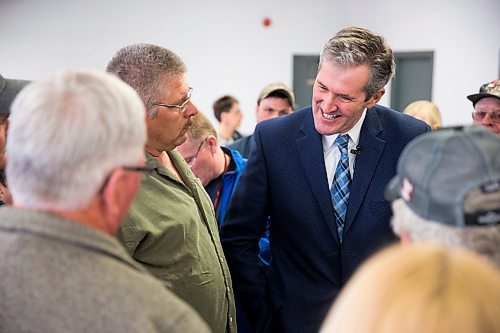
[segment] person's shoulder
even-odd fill
[[[235,162],[238,165],[246,164],[247,160],[247,158],[243,157],[243,156],[239,151],[235,149],[227,148],[229,151],[231,155],[231,157]]]
[[[229,149],[238,151],[244,158],[247,158],[251,150],[252,146],[253,134],[246,136],[236,141],[227,147]]]
[[[311,106],[304,108],[287,115],[265,120],[257,124],[256,130],[259,129],[265,131],[276,131],[283,130],[287,131],[289,130],[298,128],[304,121],[305,117],[312,117],[312,111]]]
[[[302,132],[303,128],[310,128],[314,126],[312,112],[310,107],[293,112],[293,113],[283,116],[262,121],[257,126],[255,130],[255,141],[260,141],[270,147],[282,147],[288,145],[304,134]]]
[[[424,133],[430,131],[430,127],[424,122],[413,117],[380,105],[376,105],[367,111],[374,114],[382,126],[384,130],[397,135],[401,133],[405,133],[405,136],[414,137]]]
[[[121,224],[119,234],[127,239],[134,244],[144,237],[144,233],[148,233],[151,230],[156,229],[156,222],[174,215],[175,214],[165,207],[164,198],[170,198],[173,194],[174,190],[169,184],[168,178],[164,173],[164,167],[162,166],[153,171],[153,173],[146,176],[142,179],[140,188],[136,194],[126,217]]]
[[[425,122],[419,120],[411,116],[402,113],[387,107],[379,105],[376,105],[369,109],[369,112],[375,112],[378,118],[383,121],[387,121],[406,124],[411,124],[415,126],[425,128]]]
[[[240,149],[245,147],[250,144],[249,143],[252,136],[253,135],[248,135],[250,136],[245,136],[235,141],[227,146],[226,147],[233,150],[237,150],[240,151]]]

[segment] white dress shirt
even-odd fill
[[[331,188],[336,168],[340,158],[340,151],[335,142],[336,139],[340,133],[322,136],[323,150],[326,170],[329,187]],[[353,127],[353,128],[346,133],[341,133],[349,135],[348,151],[349,155],[349,167],[351,179],[353,179],[356,154],[351,153],[351,149],[356,149],[359,143],[360,131],[366,115],[366,108],[357,123]]]

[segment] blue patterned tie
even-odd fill
[[[331,189],[331,194],[334,207],[334,213],[340,240],[342,243],[342,238],[345,218],[347,210],[347,205],[350,192],[349,188],[351,179],[349,168],[348,144],[349,140],[349,136],[346,134],[344,135],[339,135],[335,141],[341,153],[340,159],[337,165]]]

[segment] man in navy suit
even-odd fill
[[[265,121],[257,125],[255,133],[255,146],[251,151],[246,169],[233,196],[227,219],[220,235],[232,275],[235,290],[257,332],[317,332],[330,306],[342,287],[361,262],[381,247],[394,239],[390,226],[391,208],[384,198],[384,187],[395,174],[397,161],[402,150],[409,141],[430,129],[425,123],[390,109],[376,105],[385,92],[384,87],[393,74],[395,66],[392,51],[382,37],[364,28],[352,27],[341,30],[327,42],[320,57],[319,69],[313,88],[312,106],[286,116]],[[349,171],[347,210],[342,220],[334,204],[332,185],[336,178],[337,165],[342,161]],[[272,259],[270,267],[266,271],[258,264],[258,240],[265,231],[267,217],[271,215],[270,236]],[[341,151],[336,139],[340,134],[347,134],[347,149]]]

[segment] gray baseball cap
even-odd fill
[[[21,89],[25,87],[31,81],[22,80],[6,79],[0,74],[0,115],[8,115],[10,112],[10,106],[14,99]]]
[[[457,227],[494,225],[500,223],[500,137],[481,126],[468,126],[459,128],[445,128],[422,135],[408,144],[403,151],[398,162],[397,174],[389,183],[386,189],[385,195],[388,202],[401,197],[413,212],[425,219]]]

